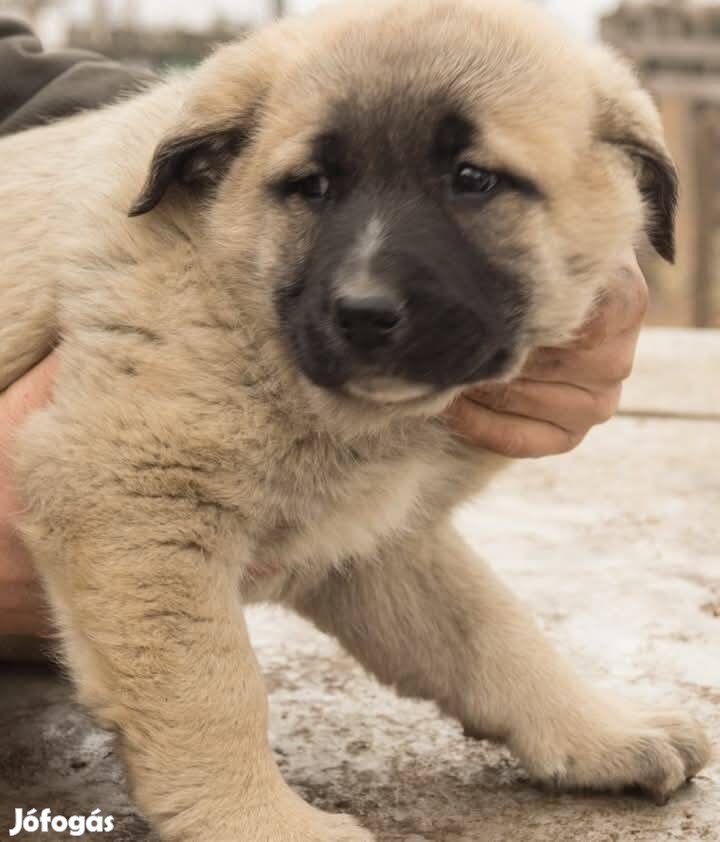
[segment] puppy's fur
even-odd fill
[[[163,83],[130,101],[3,140],[0,197],[0,389],[5,387],[61,340],[62,366],[51,407],[33,417],[21,435],[18,464],[26,537],[42,573],[81,700],[120,734],[136,799],[167,840],[227,842],[358,842],[372,838],[349,817],[327,815],[305,804],[283,783],[266,742],[266,692],[243,625],[242,604],[268,598],[289,605],[339,639],[370,671],[402,693],[432,699],[473,734],[505,740],[535,777],[567,787],[619,788],[636,784],[664,798],[707,763],[709,748],[701,729],[684,713],[637,710],[587,688],[549,647],[524,609],[459,538],[449,522],[454,506],[482,487],[504,460],[467,447],[445,428],[438,414],[469,382],[513,376],[533,347],[564,341],[581,324],[622,252],[648,235],[659,252],[671,258],[675,176],[654,108],[627,69],[601,49],[574,46],[531,5],[491,0],[403,0],[343,6],[303,21],[286,21],[219,51],[189,77]],[[478,190],[468,188],[467,163],[499,174]]]

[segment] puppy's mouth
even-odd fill
[[[426,384],[415,384],[391,377],[369,377],[361,379],[354,380],[347,383],[343,390],[349,396],[373,403],[398,405],[413,404],[435,397],[438,393],[435,388]]]
[[[454,395],[471,386],[510,379],[517,370],[523,344],[520,325],[504,323],[503,329],[488,329],[487,324],[470,318],[457,318],[440,325],[421,325],[417,330],[412,323],[390,341],[379,341],[372,345],[357,341],[351,342],[328,319],[311,317],[282,322],[289,349],[299,369],[315,386],[348,398],[380,406],[392,406],[422,409],[424,404],[435,406],[445,397],[450,401]]]
[[[353,378],[343,385],[339,391],[352,398],[379,405],[414,408],[441,403],[448,403],[461,392],[468,388],[493,383],[507,382],[517,376],[527,356],[527,352],[503,353],[491,367],[485,366],[476,375],[470,374],[460,382],[448,382],[442,385],[409,381],[399,376],[377,375],[369,375]]]

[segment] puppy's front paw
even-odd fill
[[[162,822],[159,829],[163,842],[376,842],[375,837],[368,831],[363,829],[353,817],[348,815],[327,813],[312,807],[289,790],[274,798],[263,797],[252,810],[248,810],[246,803],[241,812],[234,812],[232,804],[212,815],[181,814]]]
[[[261,826],[253,836],[243,835],[237,842],[285,842],[375,842],[375,837],[368,831],[363,829],[351,816],[343,814],[329,814],[314,810],[312,816],[285,816],[279,823]]]
[[[245,829],[234,842],[375,842],[375,837],[368,831],[362,828],[352,816],[344,814],[332,814],[323,812],[297,800],[289,810],[275,811],[271,814],[256,815],[257,822],[254,827]]]
[[[529,759],[528,767],[540,780],[558,787],[618,791],[626,788],[637,787],[650,794],[660,803],[665,803],[671,794],[693,777],[708,763],[711,753],[709,740],[699,724],[682,711],[629,714],[624,712],[616,717],[604,715],[601,724],[590,725],[584,733],[567,734],[562,752],[556,752],[557,746],[549,747],[546,758]]]
[[[376,842],[375,838],[371,833],[360,826],[353,817],[343,814],[324,814],[324,818],[329,819],[324,827],[318,832],[322,835],[307,837],[308,842],[340,842]],[[304,835],[301,842],[305,842]]]

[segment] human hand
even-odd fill
[[[593,427],[610,419],[618,408],[623,382],[631,374],[638,337],[648,306],[648,287],[633,253],[612,279],[601,302],[571,344],[562,348],[542,348],[531,356],[519,379],[507,384],[493,384],[469,390],[450,407],[447,416],[453,429],[474,445],[513,458],[541,457],[567,452],[578,446]]]
[[[14,490],[12,463],[16,431],[31,412],[42,407],[49,400],[57,366],[56,354],[52,354],[0,395],[0,635],[24,635],[47,636],[51,634],[43,593],[34,571],[31,558],[19,538],[16,528],[19,506]]]

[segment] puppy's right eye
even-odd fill
[[[479,196],[488,196],[496,191],[501,184],[501,178],[498,173],[466,163],[462,163],[457,168],[452,179],[452,190],[457,195],[466,196],[470,195]]]
[[[309,202],[316,203],[322,202],[328,197],[330,190],[330,181],[328,177],[321,173],[317,173],[289,182],[287,191],[288,195],[295,195],[300,197]]]

